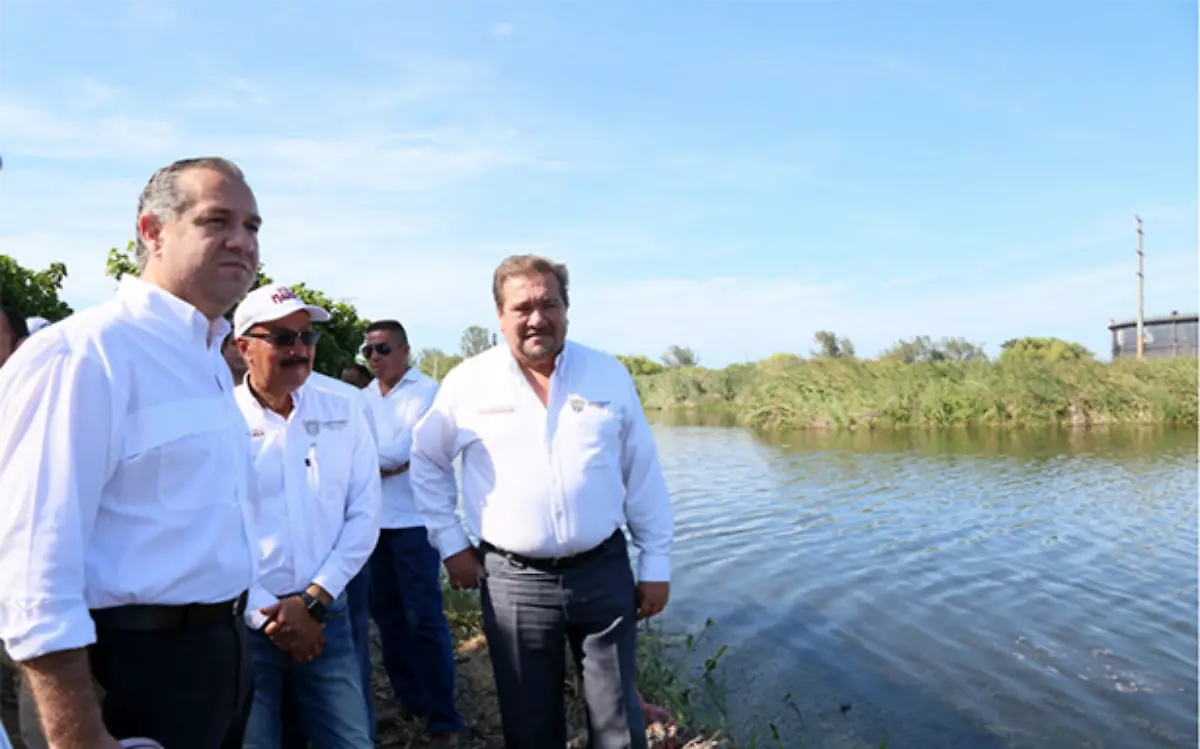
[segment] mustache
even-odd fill
[[[280,362],[280,367],[292,367],[300,365],[307,365],[310,360],[306,357],[289,357]]]
[[[553,335],[553,328],[549,326],[541,326],[543,327],[534,328],[530,327],[525,330],[525,337],[529,337],[541,335]]]

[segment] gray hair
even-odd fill
[[[148,249],[142,239],[138,224],[143,215],[152,214],[162,222],[176,218],[189,207],[189,197],[180,190],[177,180],[180,174],[191,169],[209,169],[245,184],[245,177],[241,169],[231,161],[220,157],[198,157],[178,160],[157,170],[140,193],[135,224],[135,255],[139,273],[144,271],[148,258]]]

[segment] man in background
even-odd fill
[[[341,374],[341,380],[346,383],[360,389],[364,389],[372,382],[373,376],[368,368],[359,363],[354,363],[344,368]]]
[[[437,384],[409,364],[410,348],[405,328],[396,320],[381,320],[369,324],[361,353],[376,378],[365,390],[375,412],[379,441],[379,456],[383,485],[383,517],[379,543],[371,559],[371,613],[380,631],[384,662],[403,719],[424,719],[435,745],[452,746],[464,724],[454,705],[455,670],[453,647],[443,607],[438,553],[430,543],[422,517],[415,506],[408,472],[413,428],[429,408],[437,391]]]
[[[2,366],[28,336],[29,332],[25,318],[13,308],[8,306],[0,306],[0,366]]]
[[[245,377],[247,369],[246,362],[237,348],[235,335],[230,334],[222,344],[221,353],[230,369],[232,379],[236,385],[241,385]]]

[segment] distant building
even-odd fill
[[[1198,315],[1173,312],[1169,316],[1149,317],[1144,318],[1144,354],[1146,358],[1157,358],[1198,355]],[[1137,324],[1135,320],[1111,321],[1108,327],[1112,334],[1112,358],[1135,358],[1137,354]]]

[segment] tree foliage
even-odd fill
[[[67,271],[65,264],[58,262],[51,263],[45,270],[37,271],[23,267],[9,255],[0,255],[0,304],[12,307],[25,317],[41,316],[55,323],[73,313],[71,307],[59,297]]]
[[[880,358],[902,361],[906,363],[948,361],[968,361],[987,358],[983,347],[964,338],[945,337],[935,342],[929,335],[921,335],[912,339],[899,341],[883,353]]]
[[[470,326],[464,330],[461,340],[460,351],[462,358],[466,359],[481,353],[495,345],[497,341],[496,337],[485,328],[481,326]]]
[[[635,376],[657,374],[665,369],[664,365],[652,360],[647,357],[639,355],[618,355],[617,357],[631,374]]]
[[[321,291],[307,287],[303,282],[290,286],[291,290],[306,303],[320,306],[331,314],[331,320],[321,326],[321,338],[318,344],[314,364],[315,371],[337,378],[344,367],[355,362],[357,352],[365,336],[365,330],[369,321],[359,316],[354,306],[344,301],[336,301],[329,298]],[[124,250],[113,248],[109,251],[106,271],[109,276],[119,280],[124,275],[137,275],[137,267],[134,258],[134,242],[129,242]],[[274,282],[260,265],[252,290]],[[231,317],[234,310],[230,310],[226,317]]]
[[[699,359],[690,347],[677,345],[671,345],[667,349],[662,358],[664,364],[669,368],[686,367],[693,367],[699,365]]]
[[[1052,362],[1063,361],[1093,360],[1094,354],[1081,344],[1052,337],[1024,337],[1005,341],[1001,347],[1002,351],[1000,357],[1001,361],[1026,360],[1035,360]]]
[[[450,355],[437,348],[424,348],[414,358],[413,364],[422,372],[440,382],[450,370],[462,362],[463,357],[456,355]]]
[[[822,330],[817,332],[814,337],[817,348],[812,351],[812,356],[819,358],[855,358],[855,349],[851,341],[845,337],[840,337],[831,331]]]

